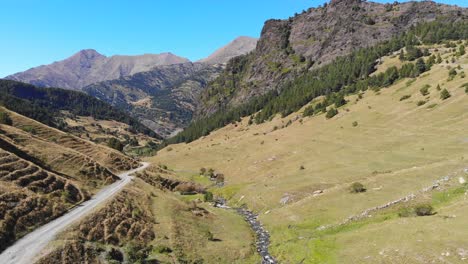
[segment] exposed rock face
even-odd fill
[[[17,73],[6,77],[8,79],[29,83],[43,87],[57,87],[78,90],[87,85],[97,82],[114,79],[149,70],[155,66],[166,65],[188,62],[189,60],[169,53],[155,54],[148,54],[136,56],[122,56],[118,55],[109,57],[100,54],[94,50],[89,49],[83,50],[64,60],[41,66],[30,69],[24,72]]]
[[[248,53],[255,49],[258,39],[256,38],[242,36],[237,38],[225,46],[217,50],[212,54],[206,58],[199,61],[200,62],[210,64],[221,64],[226,63],[230,59],[234,57]]]
[[[204,115],[211,113],[224,106],[232,107],[247,101],[251,97],[263,94],[274,89],[280,89],[286,81],[301,73],[310,69],[319,67],[330,62],[338,56],[346,55],[356,49],[375,45],[405,31],[419,22],[432,21],[439,17],[453,21],[467,19],[468,15],[468,9],[426,1],[388,4],[382,4],[357,0],[333,0],[330,4],[317,8],[311,8],[286,20],[270,20],[266,21],[256,48],[251,54],[236,58],[228,63],[225,71],[203,92],[202,105],[198,113]]]
[[[212,66],[200,63],[192,63],[188,63],[169,65],[156,67],[150,71],[138,73],[127,77],[93,84],[83,88],[85,92],[117,107],[128,111],[134,116],[138,118],[141,122],[161,135],[168,136],[175,131],[179,130],[186,126],[190,121],[198,103],[198,97],[201,92],[208,84],[208,82],[215,78],[222,69],[222,66]]]

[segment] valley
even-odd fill
[[[193,60],[167,52],[157,54],[105,56],[92,49],[82,50],[66,59],[9,75],[0,80],[0,263],[72,264],[77,263],[141,264],[162,263],[200,264],[237,263],[241,264],[311,263],[464,263],[468,261],[467,199],[468,195],[468,8],[426,1],[376,3],[359,0],[332,0],[279,19],[266,20],[258,38],[243,36],[235,38],[227,44]],[[207,27],[208,36],[197,36],[211,45],[213,36],[223,33]],[[184,45],[196,50],[201,42],[172,43],[177,51]],[[130,48],[147,39],[124,39]],[[167,41],[156,30],[144,36]],[[233,29],[247,22],[248,11],[244,21],[231,22]],[[218,28],[224,21],[218,19],[209,22]],[[183,29],[195,34],[201,33],[188,25]],[[131,12],[125,11],[117,19],[124,21]],[[157,18],[155,4],[147,3]],[[181,15],[172,14],[170,18],[183,21]],[[144,32],[138,28],[131,29],[135,34]],[[273,1],[265,11],[279,4]],[[120,33],[124,33],[126,26],[118,26]]]

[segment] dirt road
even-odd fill
[[[34,263],[35,259],[40,252],[46,247],[48,243],[52,241],[57,234],[87,214],[94,210],[93,209],[109,200],[112,196],[118,192],[132,180],[131,174],[144,169],[148,167],[149,163],[142,163],[144,165],[136,169],[117,175],[122,179],[106,187],[105,187],[89,200],[81,204],[60,217],[35,230],[19,240],[0,254],[0,263],[5,264],[29,264]]]

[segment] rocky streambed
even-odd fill
[[[238,208],[232,208],[227,206],[224,199],[221,199],[215,202],[214,206],[219,208],[235,210],[238,214],[242,216],[252,229],[256,236],[256,248],[258,252],[262,258],[262,264],[275,264],[279,262],[269,253],[270,236],[267,230],[263,227],[256,214],[244,207]]]

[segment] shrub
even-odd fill
[[[400,102],[401,101],[405,100],[411,97],[411,95],[404,95],[400,98]]]
[[[338,114],[338,112],[335,108],[331,108],[326,114],[326,118],[329,119],[333,117]]]
[[[122,141],[121,143],[118,139],[114,138],[110,138],[108,141],[107,146],[111,148],[115,149],[119,151],[122,151],[124,146],[123,147]]]
[[[428,85],[426,85],[420,89],[420,91],[421,95],[425,96],[429,94],[428,88],[429,90],[430,86]]]
[[[302,164],[300,167],[300,170],[304,170],[305,168]]]
[[[163,245],[158,245],[154,248],[153,252],[154,251],[160,254],[165,254],[172,253],[173,251],[170,247]]]
[[[431,104],[426,108],[430,109],[435,107],[438,105],[435,103]]]
[[[201,168],[200,171],[200,175],[205,175],[206,171],[206,168]]]
[[[443,100],[448,99],[450,96],[451,98],[451,95],[448,91],[447,89],[443,89],[440,94],[440,98]]]
[[[214,175],[214,170],[211,168],[209,168],[205,175],[206,176],[212,178]]]
[[[358,126],[358,122],[356,121],[355,120],[352,124],[353,127],[357,127]]]
[[[305,117],[307,116],[311,116],[313,115],[315,110],[313,106],[310,106],[306,107],[303,113],[304,118]]]
[[[417,106],[421,106],[425,104],[427,102],[423,100],[421,100],[417,102]]]
[[[358,182],[354,182],[350,187],[350,191],[353,193],[361,193],[366,191],[366,189],[363,184],[362,184]]]
[[[8,113],[2,111],[1,113],[0,111],[0,124],[10,125],[11,126],[13,122],[12,121]]]
[[[449,71],[449,80],[451,80],[457,75],[457,71],[453,68],[450,70]]]
[[[205,192],[204,196],[204,200],[205,202],[209,202],[213,201],[213,193],[208,191],[206,192]]]
[[[425,216],[432,215],[434,214],[433,209],[433,207],[429,204],[421,204],[414,207],[414,211],[417,216]]]

